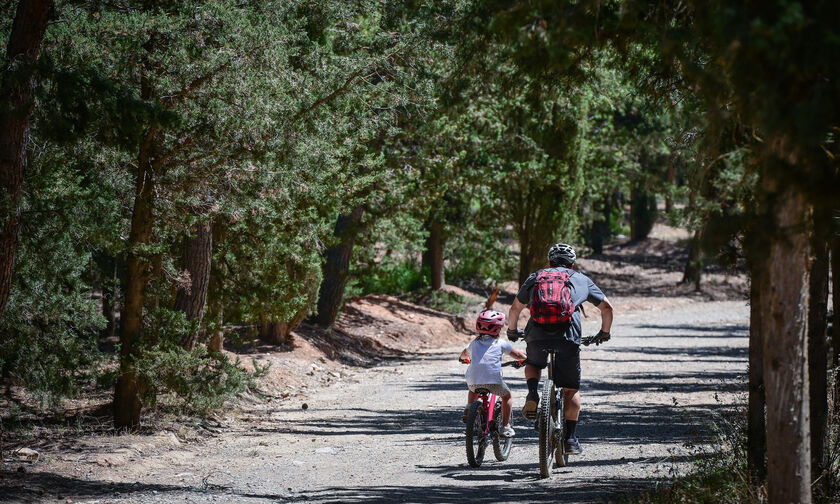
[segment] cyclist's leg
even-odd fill
[[[502,426],[509,425],[511,422],[511,416],[513,400],[512,399],[512,395],[509,393],[501,398],[502,402]]]
[[[525,371],[524,372],[526,380],[531,379],[535,379],[540,380],[542,368],[529,363],[527,363],[525,367]]]
[[[469,390],[468,393],[468,398],[467,405],[469,405],[476,401],[479,397],[479,395],[471,390]]]
[[[513,405],[512,395],[508,386],[503,381],[499,386],[499,390],[497,390],[497,396],[502,400],[502,421],[501,425],[504,426],[510,425],[511,419],[512,403]]]
[[[565,418],[569,420],[577,421],[581,407],[581,396],[579,390],[564,388],[563,390],[564,396],[565,414]]]
[[[545,351],[545,341],[541,340],[528,340],[526,351],[527,356],[525,370],[526,382],[528,386],[528,393],[526,397],[526,401],[522,411],[523,416],[528,419],[532,419],[536,418],[537,411],[539,400],[539,383],[542,369],[546,367],[547,363],[547,355]]]

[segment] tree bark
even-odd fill
[[[336,223],[334,234],[338,242],[327,250],[325,262],[323,268],[323,279],[320,287],[318,303],[318,312],[315,318],[316,323],[325,327],[332,325],[337,317],[343,299],[352,251],[363,213],[363,207],[356,207],[350,214],[339,216]]]
[[[672,154],[669,159],[666,174],[666,180],[669,184],[668,191],[665,201],[665,211],[670,214],[673,209],[673,202],[672,193],[676,180],[676,155]]]
[[[25,176],[26,162],[26,147],[28,142],[30,117],[34,104],[34,64],[38,56],[52,7],[52,1],[40,0],[20,0],[13,23],[6,50],[7,59],[10,63],[3,70],[0,80],[0,94],[5,102],[0,108],[0,319],[3,314],[10,294],[20,231],[20,204]]]
[[[444,244],[442,224],[436,219],[430,217],[426,224],[429,235],[426,241],[426,249],[423,255],[423,267],[429,269],[430,273],[430,283],[433,290],[440,290],[445,284],[445,274],[443,260],[443,250]]]
[[[187,321],[197,321],[200,326],[202,320],[206,302],[211,268],[211,262],[213,241],[212,236],[212,222],[206,222],[197,225],[188,236],[184,237],[183,265],[189,276],[190,284],[178,287],[174,309],[185,313]],[[184,335],[181,340],[181,346],[189,351],[194,348],[200,331],[196,330]]]
[[[609,238],[611,231],[612,203],[612,197],[608,197],[604,199],[602,212],[603,220],[597,220],[592,223],[591,244],[594,254],[602,254],[605,241]]]
[[[837,369],[840,364],[840,336],[837,335],[837,322],[840,315],[840,230],[837,229],[837,224],[833,222],[830,242],[831,246],[830,260],[831,266],[832,298],[832,310],[833,314],[832,323],[833,332],[832,337],[832,353],[833,357],[832,368]],[[835,402],[840,400],[840,381],[836,375],[834,379],[835,390],[833,396]],[[840,218],[835,215],[834,219]]]
[[[811,470],[807,346],[807,311],[809,294],[808,279],[810,271],[809,242],[807,223],[808,208],[804,196],[793,187],[788,187],[779,195],[773,212],[776,220],[775,230],[780,230],[771,240],[767,254],[767,282],[760,301],[761,334],[763,338],[763,365],[767,412],[767,426],[768,502],[808,504],[812,501],[810,483]]]
[[[551,245],[547,245],[544,243],[538,243],[537,240],[529,239],[529,237],[520,235],[520,255],[519,284],[523,284],[530,274],[540,269],[548,266],[547,252]]]
[[[808,331],[809,396],[810,412],[812,481],[816,480],[825,468],[828,412],[828,343],[826,339],[829,263],[826,226],[818,222],[812,245],[814,253],[809,281]],[[826,483],[829,479],[823,478]]]
[[[763,266],[752,268],[750,296],[749,366],[749,387],[747,433],[748,437],[748,468],[754,482],[760,485],[766,480],[766,470],[765,459],[766,449],[765,390],[763,380],[761,318],[760,314],[761,296],[764,288],[762,284]]]
[[[689,241],[688,248],[688,256],[684,271],[682,283],[693,283],[695,286],[695,290],[700,291],[703,265],[702,253],[700,243],[700,230],[696,230]]]
[[[129,247],[127,253],[125,295],[121,317],[122,330],[120,340],[120,369],[114,397],[114,423],[117,428],[131,428],[139,424],[143,400],[146,390],[146,385],[138,375],[133,361],[139,354],[138,345],[142,339],[143,329],[143,311],[146,295],[146,287],[151,275],[151,265],[142,248],[151,242],[153,225],[154,189],[154,179],[150,170],[153,133],[148,133],[148,140],[141,146],[138,158],[138,171],[136,179],[135,198],[128,243]]]
[[[283,344],[287,342],[290,331],[288,322],[278,322],[266,320],[261,320],[259,327],[259,336],[260,340],[268,344],[277,345]]]
[[[636,241],[646,239],[653,227],[656,217],[657,212],[655,196],[650,194],[647,190],[642,187],[636,187],[631,192],[631,240]]]

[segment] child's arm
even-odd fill
[[[466,347],[465,349],[463,349],[459,357],[459,360],[464,361],[468,361],[469,359],[469,353]]]
[[[513,349],[510,353],[509,355],[514,358],[518,360],[523,360],[527,358],[527,355],[523,352],[519,350],[515,349]]]

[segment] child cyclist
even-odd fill
[[[470,404],[478,399],[478,395],[474,391],[483,387],[502,399],[502,420],[503,426],[500,432],[501,437],[512,437],[516,433],[510,424],[512,405],[512,395],[501,374],[501,360],[503,354],[508,354],[521,361],[527,357],[524,353],[513,348],[511,342],[498,340],[501,329],[505,323],[505,314],[492,310],[486,310],[480,313],[476,322],[477,337],[468,344],[461,354],[460,360],[470,363],[465,375],[469,389],[468,396],[468,405],[463,416],[465,423]]]

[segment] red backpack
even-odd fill
[[[533,321],[540,324],[571,324],[573,314],[577,306],[571,300],[571,288],[570,277],[575,273],[562,270],[545,269],[537,272],[536,279],[532,292],[532,297],[529,308]]]

